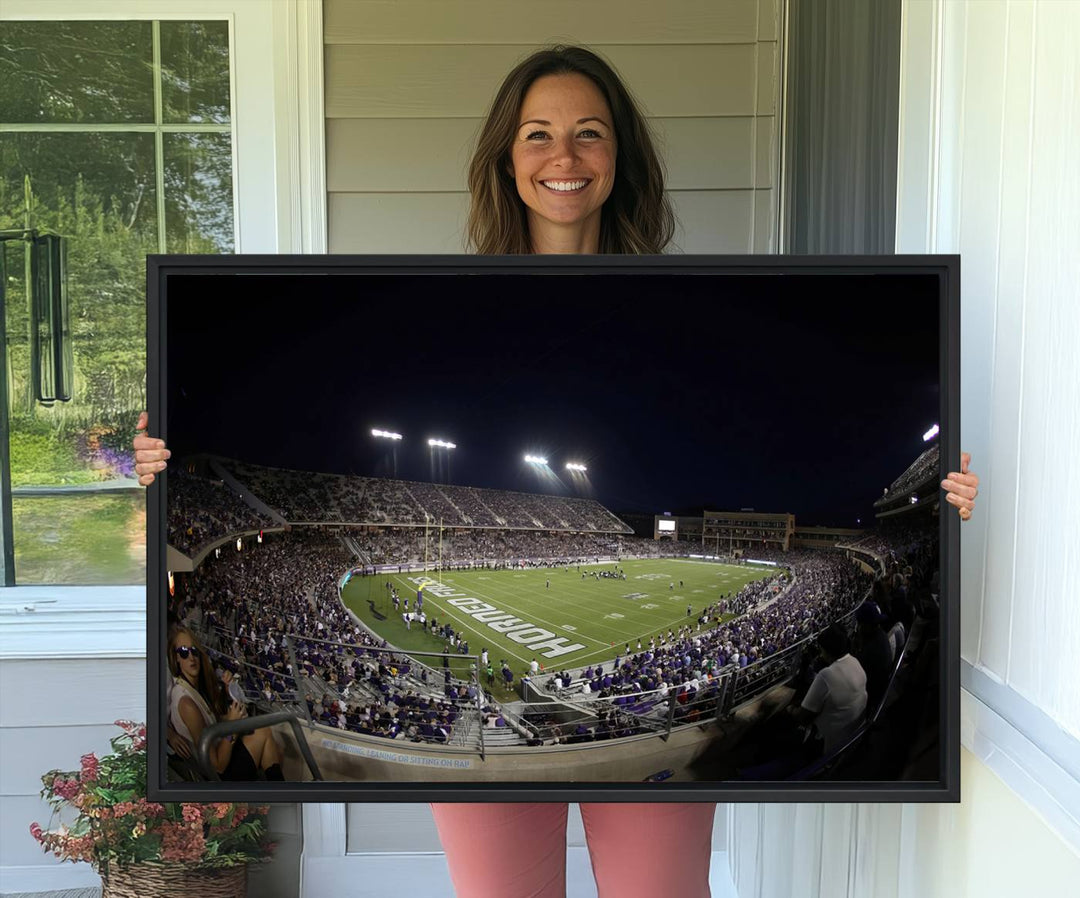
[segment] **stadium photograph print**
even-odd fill
[[[321,777],[338,781],[627,783],[762,782],[814,775],[894,696],[906,722],[925,733],[936,726],[939,514],[950,505],[968,519],[979,487],[967,456],[941,481],[942,449],[928,429],[938,412],[938,293],[887,341],[857,313],[870,285],[838,276],[822,282],[836,307],[811,309],[780,290],[767,305],[756,279],[733,280],[709,332],[657,305],[657,295],[686,298],[687,308],[706,308],[718,293],[708,278],[611,280],[594,296],[589,274],[537,279],[502,270],[477,285],[469,305],[403,327],[397,303],[420,290],[405,274],[364,281],[369,296],[358,309],[347,302],[356,290],[328,284],[312,324],[297,324],[289,364],[318,374],[302,395],[283,392],[288,378],[258,346],[279,347],[280,331],[222,305],[222,294],[185,295],[186,323],[169,310],[169,446],[154,436],[144,412],[134,444],[139,482],[148,487],[166,472],[169,570],[168,622],[242,690],[252,717],[291,708],[314,733]],[[664,253],[675,230],[660,163],[643,114],[612,67],[588,49],[540,50],[515,67],[496,93],[469,169],[471,248],[481,255],[647,255]],[[582,814],[601,895],[707,895],[713,803],[662,803],[583,803]],[[432,805],[460,895],[562,895],[564,888],[566,803]],[[839,780],[937,779],[910,737],[893,757],[853,755]],[[253,765],[303,782],[313,775],[286,727],[260,736]],[[829,391],[778,379],[761,360],[762,346],[827,382],[850,383],[843,403],[828,404]],[[324,355],[335,334],[375,334],[336,368]],[[199,317],[245,330],[244,346],[230,353]],[[311,409],[283,428],[273,411],[306,401]],[[538,377],[570,370],[581,395],[567,396],[568,377],[539,389]],[[804,444],[823,439],[818,421],[833,416],[832,444],[815,453]],[[910,282],[872,284],[899,307]],[[508,473],[495,460],[512,446],[530,453]],[[849,347],[835,371],[822,356],[821,343]],[[254,370],[264,381],[233,393],[209,384],[241,382]],[[892,385],[862,375],[910,369],[910,379]],[[488,836],[516,846],[502,859],[486,851]],[[326,447],[358,442],[363,424],[364,452]],[[322,429],[345,416],[350,431]],[[486,444],[471,460],[466,439]],[[724,382],[704,376],[722,362]],[[664,426],[682,430],[663,446]],[[217,767],[228,753],[210,746]]]

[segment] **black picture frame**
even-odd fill
[[[155,801],[236,801],[267,802],[540,801],[955,802],[960,800],[959,518],[945,503],[940,517],[940,684],[938,781],[840,782],[550,783],[303,782],[202,783],[168,782],[165,746],[165,679],[163,663],[165,640],[167,475],[147,493],[147,627],[148,795]],[[773,277],[816,275],[933,275],[938,288],[941,471],[960,457],[960,256],[951,255],[817,257],[753,256],[675,256],[651,257],[571,256],[490,257],[466,256],[199,256],[151,255],[147,260],[148,407],[152,434],[168,440],[167,378],[169,345],[166,323],[171,280],[179,276],[228,277],[255,275],[264,280],[306,274],[425,275],[437,278],[482,277],[489,274],[546,275],[746,274]],[[867,297],[868,314],[874,314],[872,295]]]

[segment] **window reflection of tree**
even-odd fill
[[[15,545],[18,582],[138,582],[145,558],[126,544],[140,529],[130,525],[145,513],[141,491],[120,491],[108,502],[88,494],[105,484],[131,485],[130,437],[138,411],[145,406],[145,255],[158,252],[215,253],[234,249],[232,146],[228,22],[5,22],[0,40],[0,206],[0,229],[30,227],[67,237],[75,379],[73,401],[46,408],[33,401],[29,379],[29,327],[24,266],[14,247],[8,249],[4,322],[7,336]],[[50,553],[72,551],[80,557],[71,564],[46,565],[45,539]],[[78,495],[52,496],[49,488],[83,489]],[[100,533],[101,540],[85,539],[83,533]]]

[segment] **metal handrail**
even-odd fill
[[[752,700],[776,683],[790,676],[790,664],[804,648],[818,636],[817,632],[772,655],[760,659],[744,668],[729,668],[718,671],[710,683],[707,679],[702,689],[715,688],[715,718],[721,719],[732,712],[735,706]],[[365,654],[374,657],[381,655],[400,656],[405,662],[438,674],[439,669],[423,664],[421,657],[443,658],[443,654],[438,652],[409,651],[394,647],[383,647],[348,643],[287,632],[284,636],[284,645],[293,667],[293,679],[298,697],[302,697],[306,690],[296,662],[294,642],[314,643],[348,649],[359,656]],[[283,715],[279,720],[274,714],[228,722],[213,725],[213,733],[227,735],[234,732],[248,732],[264,723],[251,725],[252,720],[264,721],[273,718],[274,723],[292,719],[295,733],[306,759],[311,753],[300,731],[295,715],[290,712],[274,712]],[[655,727],[666,739],[672,730],[687,725],[700,724],[700,719],[688,723],[676,719],[678,687],[672,687],[667,698],[668,702],[663,722],[641,718],[636,719],[639,726],[650,728]],[[576,696],[576,701],[567,696],[562,699],[569,705],[590,706],[589,712],[606,703],[613,709],[617,709],[613,699],[621,697],[631,697],[638,701],[657,695],[659,689],[643,693],[632,693],[604,698]],[[739,681],[753,676],[754,671],[766,670],[766,666],[788,668],[788,673],[777,680],[769,679],[762,689],[754,688],[753,682],[749,692],[740,696]],[[482,718],[484,691],[479,687],[478,675],[474,681],[477,688],[476,702],[478,749],[481,760],[486,756],[485,736]],[[475,661],[477,676],[479,672],[479,656],[469,654],[453,657]],[[306,702],[302,702],[302,712],[308,719],[309,727],[314,725]],[[544,728],[529,724],[528,729],[534,730],[539,738],[544,738]],[[836,622],[848,622],[855,613],[854,608]],[[262,669],[241,660],[241,665]],[[279,671],[273,671],[279,676],[291,677]],[[465,735],[466,741],[472,727],[468,726]],[[525,728],[524,722],[519,720],[517,726]],[[504,717],[508,715],[507,709],[502,709]],[[453,678],[460,684],[466,682]]]
[[[286,722],[290,723],[299,750],[305,761],[314,780],[320,781],[324,778],[302,732],[297,715],[286,711],[280,711],[241,719],[220,721],[203,728],[196,750],[196,757],[200,771],[206,779],[215,782],[220,781],[220,776],[210,760],[210,748],[213,742],[232,735],[242,735],[251,733],[260,728]]]
[[[392,647],[381,647],[357,645],[305,636],[293,633],[283,634],[295,671],[297,668],[294,641],[316,643],[349,649],[355,652],[381,653],[393,656],[401,656],[408,662],[425,668],[430,671],[435,670],[419,661],[419,657],[436,657],[441,659],[445,656],[442,652],[406,651]],[[484,693],[479,684],[478,672],[480,659],[479,655],[454,655],[455,658],[471,659],[476,667],[475,685],[477,693],[475,700],[477,716],[482,716]],[[485,758],[486,750],[484,742],[483,727],[479,729],[479,753],[481,760]],[[310,726],[316,723],[311,718],[305,701],[304,705]],[[451,678],[458,683],[463,685],[465,681]],[[302,689],[302,682],[298,678],[298,683]]]

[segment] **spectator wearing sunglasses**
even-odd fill
[[[169,722],[180,737],[186,740],[193,753],[204,728],[220,720],[237,720],[247,715],[244,706],[229,697],[226,684],[219,680],[207,656],[189,630],[180,627],[173,630],[168,641],[168,663],[175,682],[170,694]],[[267,780],[283,780],[280,750],[269,728],[263,727],[241,737],[233,735],[217,740],[210,748],[210,762],[224,781],[249,781],[259,779],[260,769]]]

